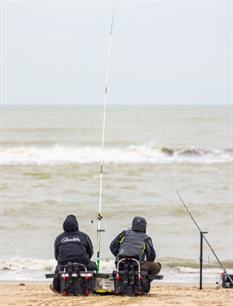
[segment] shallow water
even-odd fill
[[[53,243],[55,238],[62,230],[62,222],[67,214],[72,213],[78,217],[81,230],[86,231],[96,245],[96,219],[98,203],[100,159],[104,157],[103,212],[102,226],[106,231],[102,234],[101,253],[103,259],[112,259],[109,249],[110,242],[118,232],[130,226],[133,215],[143,215],[148,220],[148,233],[153,239],[159,260],[166,265],[167,272],[175,270],[174,278],[178,280],[183,274],[192,275],[190,271],[197,268],[199,255],[199,234],[174,190],[178,189],[198,222],[201,228],[208,231],[207,237],[219,257],[227,267],[232,267],[233,251],[233,149],[232,119],[230,107],[151,107],[109,107],[108,111],[106,137],[106,148],[102,156],[101,146],[102,107],[64,107],[1,107],[0,124],[0,194],[1,200],[0,231],[1,239],[0,262],[1,276],[5,277],[13,270],[22,274],[22,266],[13,268],[14,262],[23,261],[26,270],[34,269],[42,259],[44,265],[53,257]],[[211,269],[217,266],[215,259],[206,246],[204,252],[204,262]],[[188,269],[182,271],[183,266]]]

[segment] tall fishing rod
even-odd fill
[[[101,236],[101,232],[105,231],[101,228],[101,221],[103,217],[102,212],[102,199],[103,179],[104,157],[105,140],[106,118],[106,114],[108,98],[108,85],[110,68],[111,52],[112,39],[114,22],[115,16],[115,7],[113,10],[109,35],[108,46],[107,57],[107,61],[105,78],[104,99],[103,117],[102,130],[102,140],[101,144],[102,150],[102,157],[100,163],[100,173],[99,194],[99,204],[97,217],[98,221],[97,228],[97,258],[96,262],[97,266],[97,270],[99,273],[100,265],[100,252]]]
[[[225,268],[218,257],[213,249],[210,244],[205,235],[206,232],[203,232],[194,218],[191,213],[184,201],[177,189],[176,192],[183,205],[190,216],[194,223],[198,229],[200,233],[201,237],[201,242],[203,237],[205,241],[209,247],[216,259],[223,271],[228,278],[232,286],[233,284],[233,280],[229,274],[227,272]],[[201,269],[202,267],[202,241],[201,243],[201,257],[200,255]],[[200,283],[200,290],[201,288],[202,282],[202,278],[201,276]]]

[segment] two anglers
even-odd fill
[[[51,289],[56,292],[60,292],[60,283],[58,273],[59,267],[68,263],[69,262],[77,262],[86,266],[88,270],[97,270],[96,263],[90,260],[93,254],[93,248],[92,243],[88,235],[80,231],[76,217],[73,215],[68,215],[63,224],[64,232],[57,237],[54,244],[55,259],[57,260],[57,266],[55,271],[55,275]],[[126,230],[117,235],[110,245],[110,250],[116,258],[116,262],[117,264],[120,255],[129,256],[133,256],[138,255],[141,263],[141,269],[145,270],[154,275],[158,274],[161,268],[161,264],[157,262],[154,262],[156,255],[151,238],[146,233],[146,220],[141,217],[134,217],[131,230]]]

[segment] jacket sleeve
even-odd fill
[[[57,237],[54,243],[54,256],[57,261],[58,259],[59,251],[58,246],[58,242],[57,244],[58,238],[59,237]]]
[[[145,249],[146,259],[149,261],[154,261],[156,257],[156,253],[154,248],[153,245],[152,241],[150,237],[148,237],[145,242]]]
[[[125,231],[122,232],[116,236],[114,240],[112,241],[110,245],[110,249],[112,253],[115,257],[118,255],[120,247],[120,243],[122,239],[125,235]]]
[[[91,241],[88,235],[86,237],[86,250],[89,256],[89,258],[90,260],[93,254],[93,246]]]

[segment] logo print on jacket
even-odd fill
[[[77,237],[68,238],[70,237],[64,237],[63,239],[62,237],[61,243],[74,242],[80,242],[80,239]]]

